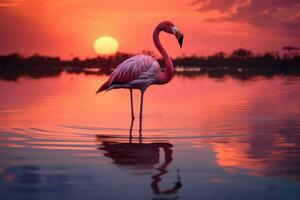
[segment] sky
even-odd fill
[[[300,46],[300,0],[182,0],[153,0],[149,1],[133,0],[122,1],[110,0],[0,0],[0,55],[16,52],[26,55],[39,54],[57,56],[64,58],[81,57],[79,58],[92,57],[97,55],[93,47],[95,40],[101,36],[111,36],[118,40],[121,52],[136,53],[148,50],[158,54],[152,40],[152,33],[155,26],[162,20],[170,20],[185,34],[183,49],[180,49],[174,36],[161,33],[161,41],[171,56],[190,55],[194,54],[201,55],[208,55],[221,51],[229,53],[238,48],[246,48],[258,53],[269,51],[281,51],[282,46]]]

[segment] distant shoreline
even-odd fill
[[[227,75],[242,79],[248,79],[254,76],[260,75],[270,77],[278,75],[289,76],[300,76],[300,57],[298,53],[298,48],[294,47],[283,47],[289,49],[281,56],[275,52],[268,52],[264,54],[257,54],[245,49],[238,49],[234,51],[229,55],[221,52],[208,56],[181,56],[173,59],[175,70],[177,75],[190,77],[202,75],[207,75],[214,78],[221,78]],[[16,81],[21,77],[25,76],[33,78],[40,78],[50,76],[57,76],[63,72],[74,73],[84,73],[88,75],[99,75],[104,74],[109,75],[114,68],[123,61],[132,56],[134,54],[120,53],[110,56],[81,59],[77,57],[70,60],[63,60],[59,57],[55,57],[39,55],[35,55],[24,57],[17,53],[13,54],[5,55],[0,56],[0,79]],[[157,59],[163,68],[164,64],[162,59]]]

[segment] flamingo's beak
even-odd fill
[[[181,34],[177,39],[180,46],[180,48],[182,48],[183,40],[184,36],[181,32]]]
[[[182,33],[178,28],[174,26],[175,27],[172,27],[173,34],[174,34],[177,39],[180,46],[181,49],[183,43],[183,39],[184,37]]]

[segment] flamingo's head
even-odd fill
[[[174,34],[176,38],[177,39],[181,49],[181,47],[182,47],[184,35],[183,34],[172,22],[168,21],[164,21],[159,24],[159,26],[162,28],[160,29],[170,34]]]

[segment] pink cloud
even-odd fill
[[[225,14],[225,16],[213,18],[206,19],[205,21],[211,23],[226,21],[245,23],[264,29],[276,29],[278,32],[287,36],[299,36],[300,32],[300,22],[299,18],[300,8],[300,2],[297,0],[232,0],[228,1],[216,0],[212,1],[208,0],[197,0],[192,4],[199,6],[198,10],[201,12],[217,11],[221,13]]]
[[[11,7],[19,6],[21,4],[21,0],[0,0],[0,8],[4,8]]]

